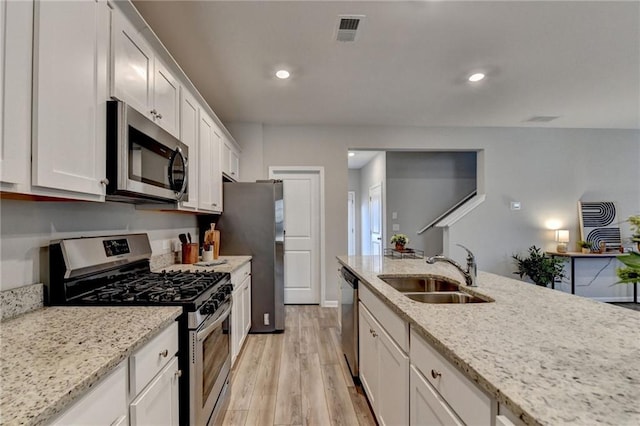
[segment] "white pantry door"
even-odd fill
[[[283,180],[285,245],[284,258],[284,281],[285,293],[284,298],[285,304],[318,304],[320,300],[320,175],[318,170],[279,170],[274,168],[271,178]]]
[[[381,255],[383,246],[382,239],[382,189],[381,184],[377,184],[369,188],[369,201],[370,223],[370,233],[371,249],[370,254],[375,255]]]

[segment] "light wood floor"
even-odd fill
[[[286,309],[285,333],[279,334],[250,334],[232,372],[230,404],[224,418],[224,425],[376,425],[375,421],[361,389],[355,387],[341,350],[337,319],[337,309],[316,306],[288,305]]]

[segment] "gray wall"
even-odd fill
[[[443,253],[442,230],[435,227],[418,236],[417,232],[466,196],[476,189],[476,152],[387,152],[386,171],[387,194],[386,199],[387,208],[386,227],[389,238],[395,233],[404,233],[410,238],[409,247],[424,250],[427,256]],[[399,225],[399,231],[393,231],[393,224]],[[392,219],[393,212],[397,212],[397,219]]]
[[[484,150],[484,183],[487,195],[484,203],[450,228],[451,242],[464,244],[476,251],[480,269],[510,276],[514,268],[510,259],[511,253],[523,251],[533,243],[548,249],[555,247],[552,232],[545,228],[545,221],[557,218],[571,233],[571,248],[578,238],[577,200],[611,200],[617,202],[621,218],[640,212],[640,142],[640,131],[630,130],[515,128],[439,128],[366,126],[280,126],[264,125],[262,141],[236,139],[243,147],[243,154],[263,151],[262,176],[267,176],[267,167],[276,165],[321,166],[325,167],[326,255],[327,300],[337,300],[336,268],[335,256],[346,254],[347,238],[343,231],[347,213],[345,198],[348,186],[347,153],[349,148],[367,149],[460,150]],[[510,211],[508,203],[513,200],[522,202],[522,211]],[[464,261],[462,250],[454,247],[451,254],[457,261]],[[622,224],[623,236],[629,236],[629,228]]]
[[[8,200],[2,200],[0,206],[0,256],[2,260],[2,266],[0,274],[0,291],[45,281],[47,272],[40,268],[46,266],[46,250],[51,240],[87,236],[110,235],[122,233],[148,232],[154,255],[169,253],[171,241],[177,241],[178,234],[189,232],[196,237],[196,215],[167,212],[141,211],[136,210],[133,205],[120,203],[62,202],[51,202]]]

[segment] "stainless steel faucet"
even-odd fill
[[[445,262],[450,264],[457,268],[464,277],[467,286],[472,287],[477,287],[477,265],[475,261],[475,257],[471,251],[464,246],[460,244],[455,244],[467,251],[467,267],[466,272],[462,266],[453,260],[447,257],[440,255],[429,257],[425,260],[429,264],[433,264],[437,262]]]

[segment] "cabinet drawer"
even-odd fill
[[[152,379],[176,354],[178,350],[178,324],[176,321],[147,344],[130,357],[130,391],[131,397],[137,396]]]
[[[231,276],[231,280],[234,288],[239,288],[247,277],[251,275],[251,262],[248,262],[236,270],[232,272]]]
[[[455,411],[458,416],[467,424],[482,425],[492,424],[491,418],[492,414],[492,399],[468,379],[452,364],[441,355],[411,328],[410,337],[411,341],[410,356],[411,361],[428,381],[440,394]]]
[[[360,284],[358,288],[358,296],[360,301],[366,306],[369,311],[373,313],[378,321],[398,345],[406,354],[409,350],[409,338],[408,323],[402,319],[396,314],[363,284]]]

